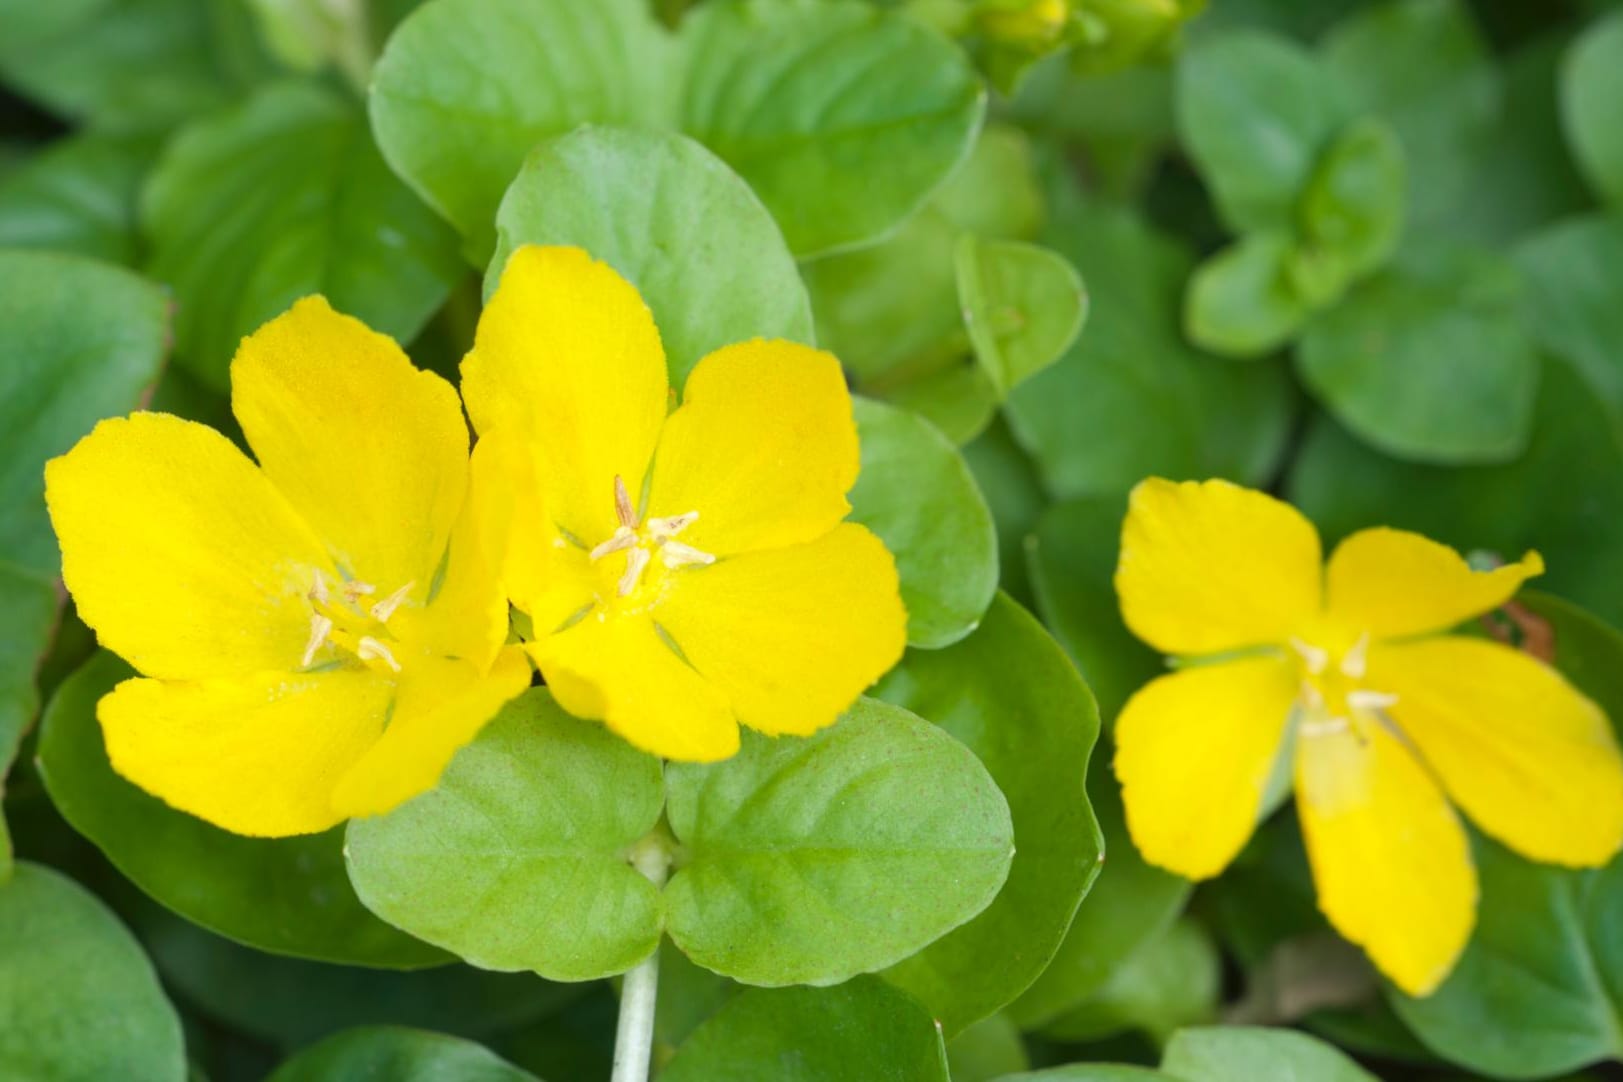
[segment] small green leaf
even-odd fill
[[[4,788],[5,773],[14,758],[23,733],[36,717],[40,705],[35,673],[48,648],[58,620],[60,600],[56,585],[46,576],[0,561],[0,611],[6,615],[0,627],[0,791]],[[0,881],[9,865],[8,852],[0,844]]]
[[[1185,917],[1141,945],[1113,968],[1107,980],[1088,998],[1044,1025],[1043,1035],[1066,1042],[1095,1041],[1130,1030],[1141,1032],[1159,1045],[1180,1027],[1210,1021],[1216,1013],[1222,974],[1222,962],[1216,946],[1200,925]]]
[[[25,861],[0,889],[0,1018],[0,1076],[31,1082],[88,1082],[112,1078],[122,1082],[179,1082],[186,1076],[185,1051],[179,1020],[136,941],[99,900],[59,873]]]
[[[234,835],[169,807],[112,772],[95,714],[97,700],[133,672],[111,653],[96,654],[60,686],[45,712],[39,746],[39,769],[54,804],[73,827],[94,842],[119,870],[155,899],[194,922],[262,950],[348,964],[413,967],[445,961],[444,954],[395,931],[372,916],[359,903],[344,877],[341,831],[284,839],[257,839]]]
[[[1290,341],[1308,318],[1310,309],[1293,284],[1289,266],[1296,249],[1292,237],[1285,232],[1268,231],[1249,234],[1208,258],[1194,271],[1186,298],[1184,325],[1193,344],[1223,355],[1245,358],[1266,355]]]
[[[1347,115],[1336,80],[1313,56],[1287,39],[1259,31],[1239,31],[1212,37],[1187,51],[1179,62],[1176,88],[1178,133],[1211,191],[1225,224],[1236,234],[1285,227],[1293,220],[1297,199],[1310,177],[1316,161]]]
[[[1103,846],[1083,782],[1099,725],[1092,697],[1061,650],[1036,620],[1005,595],[998,595],[980,628],[960,643],[940,651],[911,651],[875,693],[937,724],[975,753],[1007,799],[1013,824],[1015,853],[1006,884],[990,907],[966,924],[884,974],[928,1007],[949,1037],[1005,1006],[1040,977],[1100,868]]]
[[[148,138],[85,133],[58,140],[0,180],[0,246],[50,249],[74,252],[127,266],[136,260],[136,202],[140,185],[158,153],[158,141]]]
[[[830,984],[895,964],[974,917],[993,901],[1009,872],[1013,832],[1006,800],[971,752],[943,731],[898,707],[863,699],[834,725],[807,739],[762,737],[746,730],[742,749],[734,758],[713,765],[669,764],[667,816],[684,854],[666,890],[669,935],[698,964],[751,985]]]
[[[730,1002],[693,1034],[659,1076],[662,1082],[826,1082],[948,1082],[947,1064],[941,1036],[929,1014],[903,993],[875,978],[862,977],[833,988],[754,989]]]
[[[993,1079],[1030,1068],[1029,1058],[1019,1031],[1005,1015],[995,1014],[967,1028],[947,1043],[949,1072],[953,1082],[989,1082]]]
[[[1616,269],[1623,264],[1623,219],[1597,214],[1558,223],[1531,236],[1516,249],[1515,260],[1526,274],[1530,312],[1527,324],[1540,345],[1574,365],[1619,418],[1623,418],[1623,358],[1617,346],[1623,339],[1623,282]]]
[[[1616,13],[1592,25],[1569,50],[1561,71],[1561,120],[1579,165],[1597,194],[1610,204],[1623,204],[1623,134],[1618,121],[1618,102],[1623,99],[1623,13]]]
[[[1015,241],[986,240],[967,232],[957,242],[955,263],[960,304],[977,360],[1000,397],[1031,376],[1055,362],[1080,334],[1088,307],[1082,279],[1062,255],[1036,245]]]
[[[1379,450],[1398,457],[1448,464],[1505,461],[1526,448],[1538,375],[1538,357],[1526,330],[1522,277],[1508,260],[1482,249],[1430,246],[1409,252],[1385,272],[1354,289],[1344,301],[1308,326],[1296,357],[1301,378],[1340,422]]]
[[[485,283],[486,296],[493,292],[510,252],[522,244],[566,244],[582,247],[633,283],[653,312],[667,356],[672,385],[680,388],[696,361],[718,347],[759,337],[812,341],[810,304],[793,260],[774,221],[746,184],[705,148],[678,134],[588,127],[537,145],[504,197],[497,215],[498,244]]]
[[[1363,119],[1344,130],[1320,158],[1302,196],[1298,212],[1303,233],[1313,244],[1333,251],[1345,265],[1347,273],[1359,278],[1384,263],[1396,247],[1401,232],[1405,192],[1403,148],[1389,126],[1376,119]]]
[[[1184,1082],[1176,1077],[1149,1068],[1137,1066],[1094,1063],[1083,1063],[1003,1076],[992,1082]]]
[[[386,920],[483,968],[507,971],[528,969],[554,980],[581,981],[624,972],[648,956],[658,944],[661,918],[660,891],[625,859],[628,849],[655,826],[661,811],[660,761],[632,747],[600,724],[575,718],[558,707],[545,690],[533,689],[508,705],[453,761],[437,787],[387,815],[350,822],[346,847],[351,879],[364,904]]]
[[[883,403],[857,398],[854,403],[862,457],[858,482],[850,494],[853,520],[872,528],[896,558],[909,624],[909,643],[934,649],[956,642],[975,628],[996,591],[998,562],[996,534],[989,511],[964,460],[950,441],[919,416]]]
[[[241,338],[306,294],[321,293],[338,309],[401,341],[409,341],[444,300],[463,268],[454,235],[391,173],[372,143],[363,113],[345,99],[315,83],[281,83],[265,88],[240,106],[189,125],[168,144],[143,193],[142,220],[153,241],[148,273],[172,286],[183,303],[177,307],[176,353],[190,369],[219,390],[228,386],[228,366]]]
[[[1166,1048],[1160,1070],[1185,1082],[1252,1082],[1264,1078],[1289,1078],[1298,1082],[1380,1082],[1337,1049],[1308,1035],[1286,1029],[1231,1026],[1184,1029],[1173,1036]]]
[[[371,1078],[393,1082],[541,1082],[537,1077],[510,1064],[482,1046],[469,1041],[440,1034],[395,1027],[349,1029],[307,1049],[274,1071],[266,1082],[352,1082],[357,1079]]]

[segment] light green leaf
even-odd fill
[[[1175,1034],[1167,1045],[1160,1070],[1186,1082],[1254,1082],[1262,1078],[1289,1078],[1296,1082],[1380,1082],[1337,1049],[1308,1035],[1286,1029],[1233,1026],[1189,1028]]]
[[[970,155],[948,178],[928,201],[931,208],[959,228],[988,238],[1029,239],[1040,228],[1045,212],[1042,192],[1037,182],[1032,141],[1023,130],[1005,123],[991,122],[981,129]]]
[[[1215,944],[1200,925],[1185,917],[1138,947],[1115,967],[1106,981],[1086,1000],[1068,1009],[1043,1027],[1044,1035],[1067,1042],[1096,1041],[1129,1030],[1139,1031],[1159,1045],[1180,1027],[1210,1021],[1216,1013],[1223,966]]]
[[[1378,120],[1367,118],[1349,125],[1320,157],[1302,195],[1298,212],[1303,235],[1313,244],[1334,253],[1350,276],[1361,277],[1382,265],[1396,248],[1401,232],[1405,199],[1404,149],[1389,126]]]
[[[39,248],[68,251],[127,265],[136,262],[136,201],[141,182],[156,157],[159,145],[154,139],[87,133],[60,139],[0,180],[0,247]]]
[[[167,806],[112,772],[95,714],[97,700],[133,672],[112,654],[99,653],[61,684],[45,712],[38,753],[39,769],[54,804],[73,827],[96,844],[121,872],[163,905],[220,934],[264,950],[348,964],[412,967],[445,961],[444,954],[396,932],[363,909],[344,877],[341,832],[282,839],[253,839],[229,833]]]
[[[0,1076],[31,1082],[181,1082],[187,1074],[180,1022],[136,941],[99,900],[57,872],[35,864],[20,863],[10,881],[0,887],[0,1018]]]
[[[1019,1031],[1005,1015],[995,1014],[967,1028],[947,1043],[949,1072],[953,1082],[989,1082],[993,1079],[1030,1068],[1029,1058]]]
[[[1031,376],[1054,363],[1079,335],[1088,308],[1082,279],[1062,255],[1036,245],[1015,241],[984,240],[972,233],[964,233],[956,244],[955,262],[959,299],[976,358],[1000,398]]]
[[[908,641],[917,647],[936,648],[956,642],[975,628],[996,590],[998,561],[996,534],[989,511],[964,460],[950,441],[917,415],[882,403],[857,397],[854,403],[862,458],[858,481],[850,494],[851,518],[873,529],[896,558],[903,600],[909,615]]]
[[[488,298],[513,248],[527,243],[576,245],[609,264],[635,285],[653,312],[667,356],[672,385],[679,388],[696,361],[718,347],[759,337],[812,342],[810,303],[793,260],[774,221],[746,184],[705,148],[678,134],[588,127],[537,145],[504,197],[497,215],[498,244],[484,286]]]
[[[1596,193],[1606,202],[1623,205],[1623,133],[1618,122],[1618,102],[1623,99],[1623,11],[1595,23],[1571,46],[1561,70],[1561,120],[1577,161]]]
[[[999,399],[985,368],[964,358],[936,371],[907,380],[887,390],[887,399],[895,405],[919,414],[952,443],[961,446],[979,435],[995,418]]]
[[[969,749],[936,727],[891,704],[862,699],[834,725],[807,739],[762,737],[746,730],[742,750],[732,759],[709,765],[671,763],[667,768],[667,817],[684,855],[666,890],[669,935],[694,962],[748,984],[829,984],[894,964],[971,919],[991,904],[1008,874],[1013,848],[1009,805]]]
[[[1230,357],[1248,358],[1266,355],[1293,339],[1312,311],[1293,284],[1289,268],[1296,251],[1293,238],[1285,232],[1267,231],[1249,234],[1211,256],[1194,271],[1186,296],[1183,323],[1190,340],[1197,346]]]
[[[999,1077],[992,1082],[1183,1082],[1173,1076],[1146,1067],[1097,1063],[1082,1063]]]
[[[929,1014],[905,994],[870,976],[831,988],[755,989],[733,1000],[694,1033],[659,1075],[661,1082],[821,1082],[949,1082],[943,1041]]]
[[[364,1078],[386,1079],[390,1082],[541,1082],[536,1076],[517,1068],[480,1045],[456,1037],[396,1027],[355,1028],[336,1035],[302,1052],[272,1073],[267,1082],[349,1082]]]
[[[241,338],[306,294],[323,293],[337,309],[402,342],[410,340],[439,306],[463,270],[454,235],[391,174],[369,138],[363,113],[348,101],[315,83],[282,83],[265,88],[241,106],[190,125],[169,143],[143,194],[142,221],[153,242],[147,272],[172,286],[182,303],[177,307],[176,350],[181,362],[217,389],[226,389],[229,363]]]
[[[1385,272],[1354,289],[1342,303],[1309,325],[1296,355],[1301,378],[1340,422],[1379,450],[1397,457],[1448,464],[1505,461],[1526,448],[1538,375],[1538,358],[1526,329],[1522,280],[1513,263],[1490,252],[1465,248],[1430,246],[1407,253]]]
[[[559,708],[545,690],[533,689],[512,702],[455,758],[437,787],[385,816],[351,821],[346,847],[351,879],[364,903],[382,918],[483,968],[507,971],[529,969],[553,980],[582,981],[625,972],[653,952],[660,939],[661,901],[658,889],[627,862],[626,851],[659,820],[662,791],[659,760],[636,749],[598,723],[575,718]]]
[[[998,595],[977,632],[945,651],[912,651],[881,684],[876,694],[936,723],[974,752],[1007,799],[1013,823],[1015,854],[1006,883],[993,904],[968,923],[884,974],[928,1007],[950,1037],[1010,1003],[1044,971],[1099,870],[1104,848],[1083,782],[1099,725],[1092,698],[1063,652],[1035,619],[1006,595]]]
[[[1293,219],[1297,198],[1310,177],[1317,158],[1347,116],[1337,81],[1313,56],[1287,39],[1259,31],[1241,31],[1214,36],[1190,48],[1179,60],[1176,88],[1177,125],[1181,142],[1194,159],[1226,225],[1235,233],[1286,227]]]
[[[1593,215],[1562,222],[1531,236],[1517,248],[1514,258],[1525,274],[1530,312],[1527,324],[1540,345],[1574,365],[1616,415],[1623,418],[1623,353],[1618,347],[1623,341],[1623,282],[1616,269],[1623,264],[1623,217]]]

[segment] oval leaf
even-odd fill
[[[958,241],[955,260],[959,301],[976,357],[1000,397],[1059,358],[1081,332],[1087,309],[1087,298],[1081,277],[1062,255],[1040,246],[1014,241],[986,240],[967,232]]]
[[[379,1027],[354,1029],[336,1035],[302,1052],[275,1071],[266,1082],[349,1082],[361,1078],[386,1079],[390,1082],[541,1082],[533,1075],[517,1068],[478,1044],[454,1037],[403,1028]]]
[[[1298,1082],[1381,1082],[1337,1049],[1306,1034],[1284,1029],[1237,1026],[1217,1026],[1186,1029],[1175,1034],[1167,1045],[1160,1070],[1186,1082],[1252,1082],[1264,1078],[1289,1078]]]
[[[0,180],[0,247],[29,247],[75,252],[121,264],[132,264],[137,256],[136,207],[140,186],[157,155],[160,144],[153,138],[84,133],[59,140]]]
[[[1623,204],[1623,128],[1618,121],[1618,102],[1623,99],[1623,13],[1617,13],[1591,26],[1568,52],[1561,74],[1561,118],[1576,159],[1595,191],[1610,204]]]
[[[1184,325],[1192,343],[1228,357],[1245,358],[1266,355],[1293,339],[1312,311],[1293,283],[1289,269],[1296,250],[1291,236],[1279,231],[1255,232],[1229,245],[1203,262],[1193,273],[1186,296]]]

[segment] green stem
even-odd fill
[[[648,1082],[657,999],[659,950],[657,946],[649,957],[625,974],[622,987],[611,1082]],[[663,886],[671,860],[663,839],[655,835],[651,835],[638,843],[630,855],[631,862],[636,869],[657,886]]]

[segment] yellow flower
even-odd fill
[[[977,28],[988,38],[1003,44],[1041,49],[1058,41],[1070,17],[1070,10],[1067,0],[994,0],[981,5],[976,11]]]
[[[416,370],[396,344],[312,296],[245,339],[231,366],[233,409],[259,466],[217,431],[161,412],[105,421],[46,469],[47,502],[63,555],[63,577],[86,623],[144,676],[123,682],[101,700],[98,711],[112,765],[126,778],[180,809],[243,835],[280,836],[322,831],[349,816],[381,813],[432,786],[456,749],[530,681],[529,663],[517,647],[503,648],[509,616],[491,551],[474,531],[483,484],[471,484],[467,430],[454,389],[436,375]]]
[[[1220,873],[1252,834],[1277,764],[1290,770],[1320,906],[1338,932],[1365,948],[1376,965],[1406,993],[1427,995],[1449,972],[1474,927],[1477,886],[1468,837],[1449,800],[1490,836],[1530,859],[1572,866],[1600,866],[1623,845],[1623,763],[1604,713],[1546,665],[1504,644],[1444,632],[1507,601],[1543,564],[1535,552],[1490,572],[1474,572],[1456,552],[1416,534],[1383,528],[1358,532],[1339,544],[1321,574],[1321,543],[1312,525],[1288,504],[1223,481],[1180,484],[1152,478],[1133,491],[1116,576],[1124,619],[1136,635],[1162,652],[1183,657],[1181,670],[1150,682],[1129,701],[1116,724],[1117,767],[1133,840],[1149,861],[1196,880]]]
[[[531,617],[535,638],[528,648],[559,703],[578,716],[600,719],[637,747],[670,759],[714,762],[737,751],[739,722],[769,734],[808,734],[830,723],[901,656],[906,620],[892,556],[867,528],[843,521],[860,460],[851,402],[838,362],[829,354],[789,342],[757,340],[723,347],[700,361],[687,379],[682,405],[670,413],[666,361],[652,315],[630,283],[577,248],[530,246],[514,251],[478,326],[475,345],[462,364],[463,394],[485,453],[508,462],[511,536],[505,578],[513,604]]]

